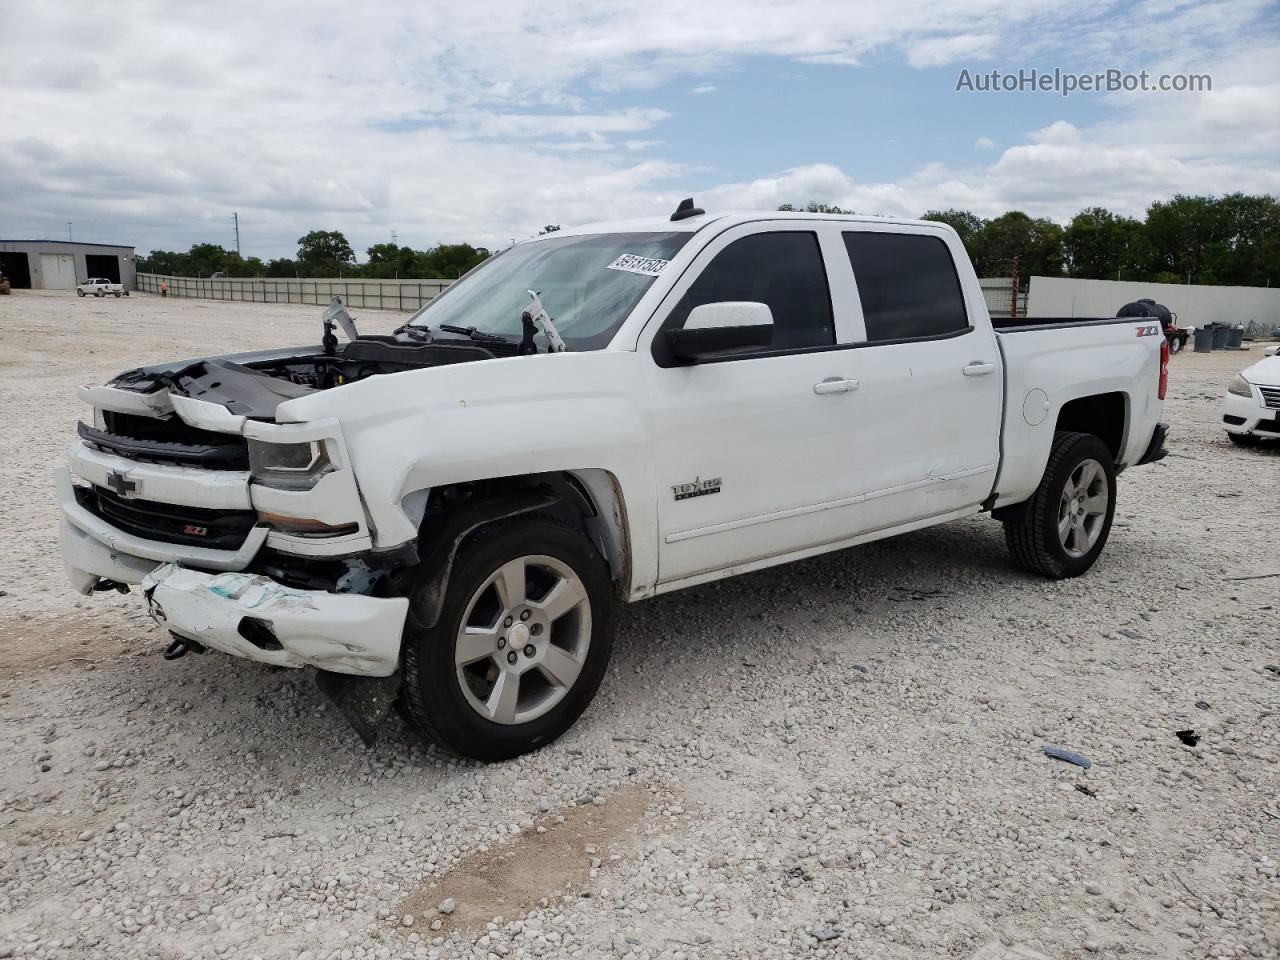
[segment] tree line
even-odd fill
[[[1271,196],[1236,193],[1221,197],[1180,195],[1150,205],[1143,220],[1118,215],[1099,206],[1081,210],[1064,226],[1045,218],[1033,218],[1018,210],[987,220],[969,211],[954,209],[927,211],[921,219],[945,222],[957,231],[980,277],[1012,276],[1015,259],[1021,279],[1032,275],[1174,283],[1280,286],[1280,200]],[[803,209],[809,212],[850,214],[854,211],[811,202]],[[778,209],[793,210],[793,205],[785,204]]]
[[[298,248],[296,257],[265,260],[255,257],[243,257],[214,243],[196,243],[186,252],[155,250],[137,261],[138,272],[179,276],[208,277],[218,272],[227,277],[253,278],[264,277],[359,277],[385,279],[455,279],[488,257],[491,251],[467,243],[441,244],[424,251],[388,242],[371,245],[366,251],[367,261],[358,264],[352,247],[340,231],[313,230],[297,240]]]
[[[1273,196],[1236,193],[1220,197],[1180,195],[1150,204],[1143,219],[1130,218],[1099,207],[1084,208],[1065,225],[1014,210],[987,220],[965,209],[929,210],[922,218],[947,223],[957,231],[981,277],[1011,276],[1016,260],[1019,277],[1034,275],[1176,283],[1280,286],[1280,200]],[[368,247],[366,262],[357,264],[354,252],[341,232],[315,230],[298,239],[297,257],[263,261],[255,257],[244,258],[213,243],[194,244],[187,253],[158,250],[137,260],[140,272],[203,277],[219,271],[229,277],[356,277],[418,279],[456,278],[489,256],[491,251],[465,243],[443,244],[424,251],[385,242]],[[854,211],[811,202],[804,209],[810,212],[849,214]],[[540,233],[554,232],[560,227],[548,224]],[[795,210],[790,203],[778,209]]]

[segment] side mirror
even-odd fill
[[[695,307],[690,313],[683,328],[664,331],[671,356],[686,362],[695,362],[712,356],[755,348],[767,348],[773,344],[773,322],[771,310],[766,303],[731,301],[705,304]]]
[[[1271,345],[1264,348],[1263,355],[1269,357],[1276,356],[1280,351],[1280,345]]]

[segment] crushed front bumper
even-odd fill
[[[292,667],[313,666],[330,672],[377,677],[390,676],[398,667],[401,637],[408,608],[407,598],[385,598],[289,588],[263,575],[233,572],[205,573],[169,563],[159,566],[144,578],[142,585],[152,617],[172,633],[229,654],[274,665]]]
[[[121,531],[79,504],[68,468],[56,471],[57,492],[62,509],[61,544],[68,575],[77,590],[88,595],[102,578],[122,584],[142,584],[152,616],[171,633],[230,654],[275,665],[294,667],[311,666],[337,673],[377,677],[390,676],[397,668],[408,599],[289,588],[266,576],[244,572],[266,541],[267,526],[256,526],[237,550],[220,550],[144,539]]]

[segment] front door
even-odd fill
[[[840,339],[823,257],[822,224],[812,231],[793,221],[746,225],[727,231],[709,244],[665,302],[662,329],[680,328],[695,305],[728,301],[764,302],[771,308],[775,337],[772,348],[680,367],[665,359],[659,329],[653,351],[650,424],[658,487],[659,583],[678,580],[832,541],[854,534],[859,488],[853,447],[856,391],[842,387],[851,351],[831,349]],[[838,234],[832,233],[825,246],[839,243]]]

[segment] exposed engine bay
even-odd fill
[[[322,345],[209,358],[139,368],[120,374],[109,386],[145,394],[165,389],[190,398],[220,404],[234,414],[254,419],[272,420],[279,404],[318,390],[325,390],[379,375],[536,352],[531,346],[534,329],[545,333],[555,349],[564,350],[563,343],[535,293],[530,291],[535,306],[525,313],[526,337],[523,343],[469,329],[443,326],[440,332],[404,325],[389,336],[357,334],[353,320],[337,297],[322,315],[324,330]],[[350,341],[340,345],[334,331],[340,324]]]
[[[188,397],[222,405],[232,413],[252,419],[273,420],[277,405],[288,400],[375,376],[450,364],[490,359],[509,351],[498,351],[460,339],[436,339],[426,343],[379,336],[364,336],[336,348],[332,356],[315,347],[190,361],[182,364],[140,368],[123,373],[110,382],[110,386],[145,394],[165,389]]]

